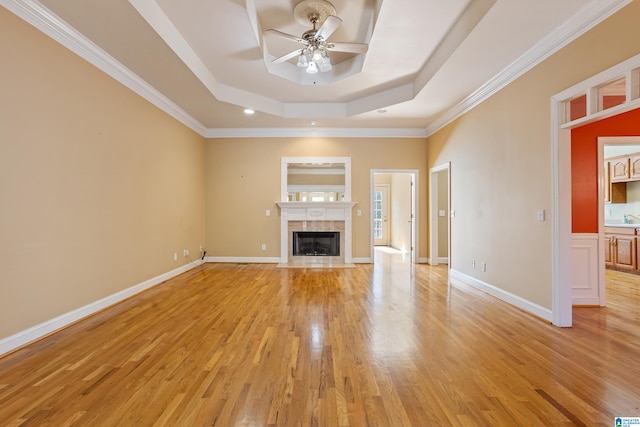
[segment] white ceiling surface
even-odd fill
[[[300,0],[43,0],[26,0],[35,8],[50,12],[66,26],[78,32],[165,97],[171,109],[182,110],[181,120],[206,135],[215,136],[218,128],[227,136],[266,129],[383,129],[423,136],[436,124],[443,124],[456,109],[462,111],[472,98],[487,88],[486,84],[510,69],[513,77],[544,57],[540,47],[557,49],[628,2],[621,0],[331,0],[343,22],[328,41],[367,43],[370,51],[363,55],[331,54],[335,70],[317,75],[318,84],[308,84],[304,71],[295,66],[295,58],[285,63],[271,65],[271,60],[300,47],[297,43],[262,33],[270,27],[299,37],[308,28],[295,20],[292,10]],[[12,10],[23,7],[18,0],[0,0],[0,4]],[[245,107],[256,109],[256,114],[249,116],[242,113]]]

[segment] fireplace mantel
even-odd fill
[[[352,261],[352,209],[356,202],[275,202],[281,208],[281,250],[280,265],[285,267],[289,265],[291,246],[289,235],[289,221],[302,221],[306,224],[312,225],[314,221],[332,221],[344,224],[344,266],[353,266]],[[315,259],[311,264],[313,267],[315,263],[322,263],[322,259]]]
[[[342,202],[338,201],[328,202],[310,202],[288,201],[275,202],[279,207],[284,208],[335,208],[344,209],[346,208],[351,209],[357,202]]]

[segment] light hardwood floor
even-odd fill
[[[209,264],[195,269],[38,342],[0,359],[0,426],[162,426],[437,426],[555,426],[566,425],[613,426],[614,416],[640,416],[640,277],[609,271],[608,308],[575,308],[573,329],[558,329],[482,292],[448,286],[446,266],[406,265],[400,255],[378,253],[379,262],[350,269],[279,269],[272,265]]]

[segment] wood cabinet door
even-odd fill
[[[616,235],[615,238],[615,264],[617,268],[635,270],[637,265],[636,250],[636,242],[637,238],[633,236]]]
[[[630,157],[615,159],[610,161],[611,182],[625,181],[629,179],[629,173]]]
[[[640,155],[636,156],[631,156],[630,159],[630,179],[640,179]]]
[[[613,253],[614,247],[614,239],[613,237],[609,235],[605,235],[604,240],[604,253],[605,265],[608,266],[612,266],[614,262],[613,255],[615,254]]]

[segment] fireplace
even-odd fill
[[[279,267],[353,267],[352,256],[352,237],[351,210],[355,202],[276,202],[281,209],[281,255]]]
[[[293,256],[340,256],[340,232],[334,231],[294,231],[292,245]]]

